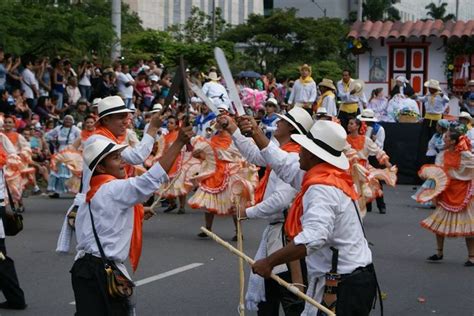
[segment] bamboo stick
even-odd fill
[[[309,303],[325,313],[329,316],[335,316],[336,314],[316,301],[312,298],[302,292],[295,286],[285,281],[276,275],[272,273],[270,277],[274,280],[280,285],[284,287],[295,295]],[[200,230],[206,234],[215,241],[226,248],[231,252],[236,255],[240,257],[244,260],[251,265],[254,264],[255,261],[244,253],[240,251],[231,245],[227,242],[221,239],[219,236],[203,227],[201,227]]]
[[[240,316],[244,316],[245,314],[245,280],[244,263],[244,259],[241,257],[239,257],[239,283],[240,287],[239,306],[239,312]],[[237,220],[237,242],[238,250],[243,253],[243,244],[242,231],[241,222],[239,218]]]

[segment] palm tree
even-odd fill
[[[427,15],[428,16],[429,16],[433,19],[439,19],[445,21],[445,22],[449,20],[455,20],[456,18],[455,14],[450,14],[446,15],[446,8],[448,4],[445,2],[441,3],[438,7],[436,4],[432,2],[424,8],[428,10]]]

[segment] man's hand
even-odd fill
[[[256,261],[252,266],[252,270],[254,274],[257,274],[261,276],[266,279],[270,278],[271,273],[273,268],[270,264],[267,258],[263,258],[263,259]]]
[[[148,220],[155,215],[157,214],[150,208],[152,207],[144,207],[144,219],[147,220]]]
[[[178,136],[177,141],[181,142],[182,145],[189,143],[191,139],[194,135],[193,128],[192,126],[185,126],[185,127],[180,128]]]
[[[219,115],[216,120],[217,122],[223,129],[227,131],[231,134],[233,134],[238,127],[234,121],[226,115]]]
[[[246,212],[246,209],[242,207],[240,209],[239,207],[238,214],[239,212],[238,216],[238,219],[248,219]]]
[[[155,137],[159,129],[162,125],[163,120],[159,112],[157,113],[155,113],[151,118],[149,127],[147,131],[147,132],[150,136]]]
[[[252,135],[254,131],[258,130],[258,125],[254,118],[250,116],[245,115],[238,118],[238,124],[242,134],[247,135]]]

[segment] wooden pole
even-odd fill
[[[240,316],[244,316],[245,314],[245,280],[244,263],[244,259],[241,257],[239,257],[239,282],[240,286],[239,309],[239,314]],[[243,253],[243,241],[241,221],[238,215],[237,216],[237,242],[238,250]],[[239,211],[237,208],[237,213]],[[236,207],[238,208],[239,206]]]
[[[295,295],[309,303],[325,313],[329,316],[335,316],[336,314],[316,301],[312,298],[302,292],[295,286],[285,281],[276,275],[272,273],[270,277],[274,280],[280,285],[284,287]],[[231,245],[227,242],[223,240],[217,235],[204,227],[200,227],[201,231],[203,232],[215,241],[226,248],[231,252],[236,255],[240,257],[244,260],[251,265],[254,264],[255,261],[244,253],[240,251]]]

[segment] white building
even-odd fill
[[[131,9],[137,13],[143,22],[143,27],[159,30],[165,30],[170,26],[176,24],[183,24],[189,18],[192,6],[195,6],[210,15],[213,9],[213,2],[215,2],[216,7],[220,7],[223,12],[223,18],[229,23],[233,25],[244,23],[250,14],[263,14],[263,0],[172,0],[122,0],[129,4]]]

